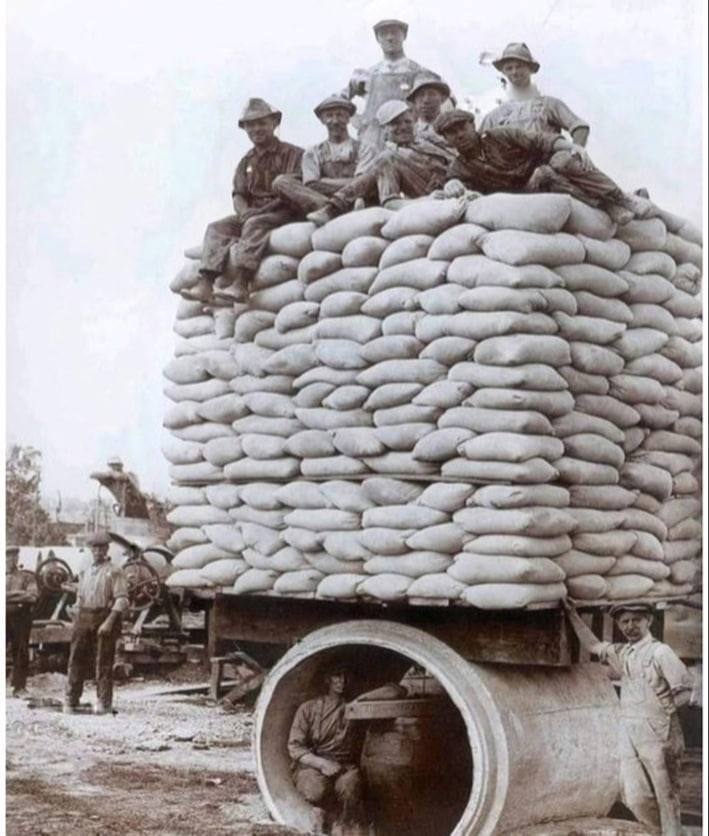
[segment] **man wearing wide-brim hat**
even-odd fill
[[[318,144],[308,148],[302,158],[301,175],[278,175],[273,185],[275,191],[286,201],[291,204],[303,214],[322,208],[327,202],[329,197],[348,184],[354,176],[358,160],[359,142],[351,137],[348,130],[350,120],[356,111],[355,105],[345,97],[336,94],[327,97],[314,108],[314,113],[327,130],[327,138]]]
[[[364,107],[358,119],[359,125],[358,138],[361,144],[357,173],[363,173],[373,161],[375,156],[384,146],[384,132],[375,115],[382,104],[394,99],[406,100],[413,87],[415,77],[422,72],[431,72],[405,55],[403,46],[408,33],[408,24],[400,19],[380,19],[373,27],[375,36],[383,54],[383,60],[367,69],[356,69],[348,85],[341,94],[347,98],[364,97]]]
[[[38,596],[38,590],[34,574],[19,567],[19,547],[15,545],[6,545],[6,637],[10,644],[9,656],[12,660],[12,668],[11,683],[13,696],[20,697],[24,695],[29,671],[29,645],[33,616],[33,608]]]
[[[351,183],[336,192],[322,209],[307,215],[308,219],[320,225],[350,208],[355,200],[370,195],[375,189],[380,203],[391,208],[399,208],[401,201],[419,198],[429,194],[442,186],[448,162],[446,157],[438,146],[425,140],[416,140],[414,131],[415,117],[408,103],[398,100],[392,100],[381,105],[377,112],[378,123],[385,132],[386,148],[378,153],[368,170],[354,178]]]
[[[450,86],[436,74],[422,73],[415,78],[413,87],[407,98],[413,108],[416,117],[415,136],[417,140],[426,140],[439,146],[449,161],[455,157],[454,153],[436,131],[433,124],[442,111],[443,106],[447,101],[449,110],[452,106]]]
[[[233,178],[232,191],[234,214],[208,225],[204,238],[200,267],[201,283],[186,294],[193,298],[211,302],[213,284],[216,296],[228,302],[247,300],[250,282],[266,250],[270,233],[275,228],[294,219],[292,208],[284,203],[273,189],[273,182],[278,175],[299,173],[303,149],[282,141],[275,136],[275,130],[280,125],[282,114],[261,98],[250,98],[238,121],[238,126],[245,131],[253,147],[239,162]]]
[[[613,606],[610,611],[617,627],[627,641],[619,643],[600,641],[571,605],[567,606],[569,620],[583,647],[595,655],[621,678],[620,709],[620,744],[622,801],[651,832],[660,832],[665,836],[679,836],[682,832],[680,816],[680,766],[685,744],[676,709],[689,703],[693,685],[691,674],[669,646],[655,639],[650,632],[653,616],[653,606],[643,602],[628,602]]]
[[[539,71],[540,66],[525,43],[514,42],[507,45],[501,54],[491,63],[505,78],[507,87],[506,100],[486,115],[480,125],[482,131],[500,127],[508,127],[559,134],[566,132],[576,144],[586,146],[590,128],[588,123],[579,117],[560,99],[541,94],[530,77]]]
[[[110,563],[109,554],[110,537],[106,531],[96,531],[88,536],[87,542],[92,554],[92,564],[80,573],[78,584],[69,583],[64,585],[65,590],[76,592],[78,610],[73,624],[64,706],[64,713],[74,713],[78,707],[86,678],[95,678],[97,697],[94,713],[105,714],[112,712],[113,698],[113,671],[116,643],[120,636],[122,616],[129,608],[127,581],[122,570]]]

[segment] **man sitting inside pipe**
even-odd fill
[[[468,189],[484,193],[499,191],[522,192],[537,192],[542,191],[566,193],[589,205],[603,209],[617,224],[626,224],[635,217],[647,217],[655,208],[650,201],[626,193],[610,178],[596,167],[584,149],[559,135],[503,128],[478,133],[473,115],[466,111],[455,110],[438,116],[434,127],[458,153],[448,170],[445,194],[451,197],[462,194]]]
[[[571,605],[567,605],[569,620],[582,646],[595,655],[621,677],[620,696],[620,748],[621,790],[623,802],[650,833],[661,833],[665,836],[679,836],[683,833],[680,815],[680,769],[684,747],[684,740],[676,709],[689,703],[693,686],[691,674],[669,646],[655,639],[650,632],[653,616],[652,606],[640,603],[626,603],[612,607],[610,613],[628,643],[612,643],[599,640]]]
[[[509,43],[499,57],[492,62],[494,67],[503,74],[507,82],[507,100],[487,114],[481,122],[481,130],[486,131],[494,128],[507,127],[559,134],[564,130],[568,132],[574,142],[581,146],[585,146],[589,135],[589,125],[570,110],[564,102],[557,98],[542,95],[531,80],[531,76],[539,70],[540,66],[534,59],[527,45],[523,43]]]
[[[296,788],[306,801],[315,806],[319,826],[315,832],[328,832],[323,829],[332,826],[332,832],[347,836],[364,836],[366,832],[361,773],[356,763],[359,756],[353,724],[345,718],[345,697],[350,671],[347,667],[337,666],[328,670],[324,677],[327,690],[324,695],[304,702],[297,710],[291,727],[287,747],[292,760],[293,778]]]
[[[317,210],[326,205],[330,196],[349,184],[354,176],[359,152],[359,142],[351,137],[348,131],[349,122],[356,110],[355,105],[343,96],[333,95],[324,100],[313,110],[327,130],[327,139],[317,145],[308,148],[303,156],[301,166],[302,178],[294,174],[279,175],[273,182],[274,191],[303,214]]]
[[[417,140],[415,136],[415,117],[409,106],[404,102],[393,100],[383,104],[377,112],[377,120],[386,132],[387,147],[377,155],[367,172],[354,178],[351,183],[336,192],[321,209],[308,215],[308,219],[320,226],[349,209],[356,199],[366,197],[375,187],[381,205],[398,208],[402,199],[419,198],[429,194],[441,186],[444,180],[447,166],[446,156],[440,147],[424,139]]]
[[[415,140],[426,140],[439,147],[450,162],[456,155],[442,137],[435,130],[433,124],[440,114],[444,103],[451,101],[451,92],[449,86],[439,76],[429,73],[422,73],[416,77],[413,88],[407,99],[411,103],[416,117],[415,130]]]
[[[201,280],[186,294],[202,301],[212,301],[212,285],[216,296],[221,296],[230,302],[246,300],[250,282],[266,250],[270,233],[274,229],[295,219],[293,209],[280,198],[273,188],[273,182],[278,175],[299,173],[303,149],[282,141],[274,135],[283,115],[261,99],[252,97],[247,104],[237,125],[246,132],[254,147],[240,160],[234,175],[232,195],[235,214],[210,224],[207,228],[204,239],[200,267]]]

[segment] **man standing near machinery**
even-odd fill
[[[38,597],[37,585],[31,572],[21,570],[18,565],[19,555],[19,547],[14,545],[6,545],[6,642],[11,645],[12,671],[11,684],[13,697],[22,697],[26,692],[26,685],[29,667],[29,643],[32,624],[33,607]]]
[[[570,622],[582,646],[606,664],[620,677],[620,733],[621,789],[623,802],[643,825],[666,836],[679,836],[682,832],[680,813],[680,768],[684,747],[684,740],[676,709],[689,703],[693,685],[689,671],[669,646],[655,639],[650,632],[654,611],[650,605],[629,603],[615,606],[609,611],[628,643],[615,643],[600,641],[571,606],[567,605]]]
[[[362,836],[366,833],[360,770],[356,764],[355,737],[352,723],[345,718],[347,680],[350,672],[344,667],[334,667],[325,674],[326,694],[302,703],[295,713],[288,740],[288,752],[292,760],[293,779],[298,792],[310,803],[316,807],[323,826],[328,814],[334,814],[333,832],[345,836]]]
[[[64,709],[64,713],[74,713],[78,706],[83,690],[84,683],[95,654],[95,674],[97,697],[94,714],[111,714],[113,693],[113,671],[116,643],[120,635],[122,615],[129,609],[128,589],[123,570],[111,564],[108,556],[110,539],[106,532],[98,531],[87,538],[92,554],[93,564],[79,574],[78,584],[65,584],[66,589],[77,593],[77,611],[72,633]]]
[[[384,130],[375,117],[381,105],[392,100],[406,100],[413,88],[416,76],[420,73],[433,74],[405,55],[403,45],[408,33],[408,24],[402,20],[386,19],[376,23],[373,28],[376,39],[383,52],[383,60],[366,70],[355,70],[353,76],[343,94],[348,100],[358,96],[365,97],[364,109],[359,119],[359,138],[361,145],[357,173],[365,172],[384,145]]]

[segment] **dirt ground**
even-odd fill
[[[156,680],[131,683],[116,688],[115,716],[95,716],[89,713],[64,716],[57,706],[30,707],[30,702],[6,697],[6,831],[9,836],[66,836],[103,836],[107,834],[234,834],[238,836],[295,836],[296,830],[273,823],[259,794],[251,751],[252,713],[248,706],[240,706],[236,713],[225,714],[204,696],[177,694],[158,696],[155,692],[171,683]],[[685,764],[683,786],[683,809],[701,810],[701,755],[695,750]],[[42,674],[29,678],[30,694],[60,703],[66,678],[59,674]],[[573,828],[573,834],[602,831]],[[687,834],[701,833],[700,828],[687,827]],[[92,696],[90,688],[83,698],[88,701]],[[177,676],[179,682],[193,677]]]
[[[259,795],[250,748],[252,722],[250,709],[245,707],[233,714],[224,714],[203,696],[151,696],[159,683],[153,681],[119,687],[115,696],[116,714],[108,717],[83,714],[64,716],[55,706],[31,708],[23,699],[6,699],[6,832],[11,835],[55,836],[69,833],[81,836],[112,834],[164,834],[227,833],[239,836],[286,836],[296,831],[273,823]],[[29,679],[29,693],[61,700],[65,677],[58,674],[43,674]]]

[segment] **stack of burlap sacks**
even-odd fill
[[[616,229],[606,215],[563,195],[493,195],[470,202],[425,200],[395,212],[377,207],[347,214],[318,229],[305,222],[275,230],[248,305],[204,310],[198,302],[179,301],[175,330],[181,338],[168,368],[165,454],[171,464],[175,561],[171,586],[231,586],[235,592],[382,600],[449,601],[490,608],[518,607],[561,599],[616,600],[688,594],[696,583],[701,539],[701,239],[692,226],[669,214]],[[197,279],[197,261],[189,261],[170,286],[178,293]]]

